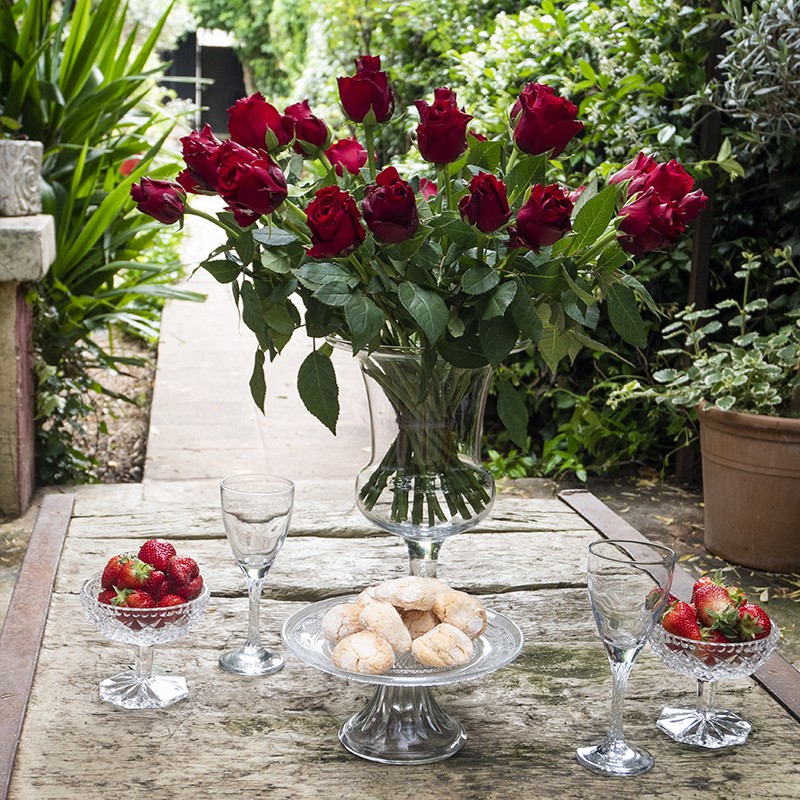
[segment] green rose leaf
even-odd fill
[[[523,449],[527,447],[527,428],[529,415],[525,401],[517,390],[506,381],[501,381],[497,387],[498,393],[497,412],[512,441]]]
[[[248,328],[254,332],[261,342],[265,335],[265,325],[262,310],[261,300],[253,284],[248,281],[244,281],[241,286],[242,318]]]
[[[575,217],[573,224],[574,235],[571,240],[572,246],[576,249],[593,244],[602,234],[606,230],[615,214],[616,194],[616,188],[612,185],[604,189],[585,203]]]
[[[354,354],[360,351],[372,340],[379,335],[385,321],[384,315],[380,308],[370,299],[362,295],[352,295],[345,306],[345,314],[351,337],[352,349]]]
[[[517,344],[517,331],[515,326],[510,324],[502,316],[493,319],[481,320],[479,327],[479,337],[484,352],[492,366],[497,367],[504,361]]]
[[[335,435],[339,412],[338,387],[334,369],[330,358],[319,351],[312,351],[304,360],[299,369],[297,381],[298,392],[307,410],[324,424]]]
[[[634,292],[626,286],[620,283],[610,285],[607,294],[609,317],[613,327],[624,340],[635,347],[644,347],[647,342],[644,322],[637,306]]]
[[[469,137],[468,164],[484,171],[495,172],[499,167],[502,155],[502,143],[494,141],[481,142],[473,137]]]
[[[535,343],[540,338],[543,332],[542,320],[520,279],[518,279],[518,288],[510,306],[512,317],[522,336],[526,337]]]
[[[352,277],[348,272],[335,263],[327,262],[310,262],[298,268],[295,273],[298,280],[305,287],[313,290],[325,284],[333,281],[346,282]]]
[[[407,282],[401,284],[398,291],[399,298],[402,304],[417,323],[431,344],[435,344],[439,339],[445,330],[449,316],[447,307],[442,299],[436,292],[423,288],[412,283]]]
[[[314,298],[329,306],[338,307],[345,306],[353,296],[353,292],[347,284],[340,281],[331,281],[319,287],[313,294]]]
[[[282,247],[297,241],[297,236],[293,233],[273,226],[272,228],[266,227],[253,230],[252,237],[258,243],[268,247]]]
[[[517,291],[517,286],[514,281],[510,280],[498,286],[489,299],[487,306],[483,314],[483,319],[490,319],[504,315],[506,310],[513,300]]]
[[[472,295],[478,295],[493,290],[500,282],[500,278],[497,272],[487,265],[483,264],[477,264],[467,269],[462,278],[462,290],[466,293]]]
[[[237,279],[241,272],[241,268],[236,264],[227,260],[215,260],[202,262],[201,266],[205,269],[220,283],[230,283]]]
[[[543,334],[537,344],[540,353],[550,369],[555,372],[559,362],[569,354],[570,338],[550,324],[544,327]]]
[[[259,409],[264,413],[265,408],[266,384],[264,369],[265,359],[265,353],[260,349],[256,349],[253,371],[249,383],[251,394]]]

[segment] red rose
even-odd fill
[[[229,140],[220,148],[219,169],[219,193],[228,203],[238,224],[242,226],[250,225],[262,215],[268,214],[275,210],[287,196],[287,184],[284,174],[266,151],[257,151],[243,147],[235,142]]]
[[[341,105],[348,118],[357,123],[362,123],[371,109],[374,113],[376,122],[382,123],[390,118],[394,109],[394,94],[388,83],[388,75],[380,69],[381,63],[380,57],[365,55],[355,59],[356,73],[353,77],[339,77],[337,80]]]
[[[346,171],[355,175],[367,163],[368,155],[366,150],[356,139],[348,138],[337,141],[324,152],[340,177]]]
[[[409,184],[401,178],[394,167],[388,167],[376,176],[376,184],[366,187],[362,208],[364,219],[369,229],[379,241],[390,243],[401,242],[413,236],[419,225],[418,213],[414,193]]]
[[[530,83],[522,91],[511,112],[511,122],[514,127],[513,136],[515,143],[520,150],[531,155],[537,155],[552,151],[552,157],[556,157],[563,151],[567,144],[583,127],[583,123],[575,119],[577,112],[577,107],[567,99],[556,95],[552,87],[544,84]]]
[[[149,215],[162,223],[171,224],[181,220],[185,211],[184,203],[186,196],[185,192],[179,184],[173,181],[155,180],[143,177],[140,184],[132,184],[130,193],[137,206],[138,210]]]
[[[657,164],[652,157],[640,152],[631,162],[622,169],[610,176],[608,183],[613,185],[626,181],[630,181],[627,190],[628,196],[642,190],[647,177]]]
[[[553,244],[564,236],[571,228],[570,216],[573,208],[572,202],[562,188],[554,184],[546,186],[537,183],[532,188],[529,198],[519,211],[514,226],[509,227],[510,240],[508,248],[525,247],[536,250]]]
[[[365,230],[360,223],[361,216],[352,196],[335,185],[319,189],[306,209],[307,224],[311,232],[312,247],[306,251],[310,257],[318,258],[349,254],[362,243],[366,235]]]
[[[181,138],[183,158],[188,168],[178,175],[178,182],[188,191],[195,193],[215,193],[217,189],[218,157],[218,152],[222,143],[214,136],[211,126],[207,124],[199,131],[193,131],[187,136]]]
[[[420,123],[417,127],[418,147],[423,159],[438,165],[454,162],[465,151],[467,144],[466,136],[468,123],[473,118],[458,108],[456,94],[448,88],[437,88],[434,94],[434,102],[432,106],[422,99],[415,102],[420,118]]]
[[[249,97],[239,99],[228,110],[228,127],[232,140],[243,146],[262,150],[273,151],[288,144],[292,137],[283,127],[281,115],[275,107],[266,101],[260,93],[257,92]]]
[[[295,138],[294,150],[298,153],[304,155],[315,155],[329,144],[330,134],[328,128],[324,121],[312,113],[309,106],[308,99],[304,101],[288,106],[281,120],[284,129],[290,138]]]
[[[471,136],[478,142],[487,142],[488,140],[486,136],[482,134],[469,130],[467,134]]]
[[[462,197],[458,205],[461,217],[477,227],[482,233],[489,233],[496,230],[506,223],[512,214],[508,203],[506,185],[492,174],[480,172],[471,179],[468,189],[468,194]]]
[[[426,201],[436,196],[438,192],[438,188],[436,183],[426,178],[420,178],[419,185],[419,192]]]

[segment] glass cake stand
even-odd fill
[[[319,601],[298,611],[285,622],[281,634],[286,647],[305,663],[324,672],[349,680],[376,685],[375,694],[365,708],[345,721],[339,730],[339,739],[348,751],[365,759],[388,764],[420,764],[443,760],[455,754],[465,743],[467,734],[460,722],[442,710],[432,696],[431,687],[452,684],[484,677],[514,660],[523,647],[523,636],[517,625],[501,614],[487,610],[487,629],[475,642],[475,654],[468,663],[455,668],[439,669],[421,666],[410,655],[399,657],[393,669],[383,675],[367,675],[338,669],[331,661],[332,643],[322,635],[321,619],[332,606],[354,600],[356,594]]]

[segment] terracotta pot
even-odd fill
[[[734,563],[757,569],[782,572],[800,572],[800,419],[768,416],[727,411],[702,405],[698,410],[700,430],[705,510],[705,545],[708,550]]]

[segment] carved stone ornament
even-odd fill
[[[5,139],[0,139],[0,216],[10,217],[35,215],[41,213],[41,196],[39,182],[42,162],[43,148],[41,142]]]

